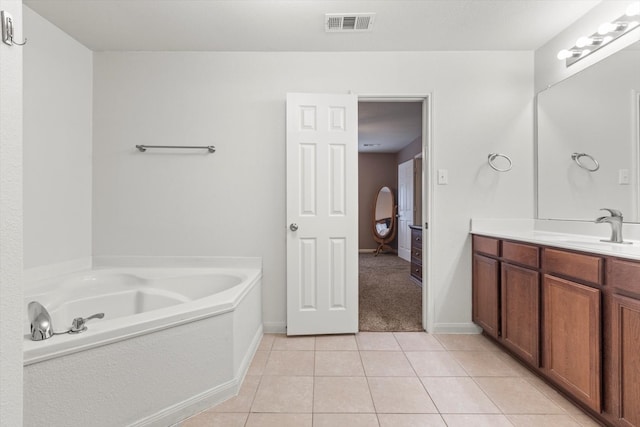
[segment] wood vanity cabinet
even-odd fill
[[[544,352],[543,367],[548,376],[578,399],[599,412],[601,408],[601,358],[600,323],[601,319],[600,304],[600,290],[549,275],[545,275],[543,283],[544,304],[543,343]]]
[[[605,257],[533,244],[473,235],[473,320],[484,329],[484,333],[492,337],[551,383],[565,392],[601,421],[615,425],[606,414],[602,402],[607,402],[605,393],[611,393],[609,382],[604,383],[605,373],[604,329],[605,273]],[[623,371],[634,369],[637,375],[627,382],[619,381],[620,393],[629,395],[626,412],[630,418],[639,416],[632,411],[640,411],[639,391],[640,383],[640,355],[640,335],[632,341],[637,347],[618,351],[630,359]],[[619,335],[640,334],[640,300],[631,302],[627,298],[615,300],[624,305],[624,315],[620,319]],[[637,263],[638,293],[640,297],[640,263]],[[618,424],[639,426],[638,421],[630,424]],[[636,358],[631,361],[632,353]]]
[[[640,262],[614,259],[607,264],[607,286],[610,287],[609,307],[610,337],[604,341],[609,349],[607,368],[608,373],[605,377],[608,393],[605,397],[605,404],[608,412],[620,426],[640,426]]]
[[[499,303],[500,297],[500,268],[498,258],[500,245],[498,240],[479,236],[474,236],[473,241],[474,252],[473,256],[472,319],[475,323],[482,327],[485,333],[495,338],[499,338],[500,324],[500,307]]]
[[[602,369],[601,324],[601,292],[599,288],[603,280],[603,258],[595,256],[547,248],[544,251],[544,266],[543,293],[544,319],[542,329],[543,341],[543,368],[547,375],[572,395],[597,412],[601,410]]]
[[[539,248],[530,245],[526,245],[510,242],[503,242],[503,250],[501,270],[501,312],[502,316],[501,329],[501,335],[504,345],[510,349],[534,367],[539,367],[540,295],[540,274],[537,269],[539,268]]]

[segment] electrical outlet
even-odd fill
[[[439,185],[447,185],[448,183],[448,170],[446,169],[438,169],[437,172],[437,181]]]

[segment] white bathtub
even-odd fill
[[[93,319],[87,322],[88,330],[82,333],[57,335],[42,341],[31,341],[26,319],[24,347],[25,426],[45,424],[55,426],[168,425],[236,394],[262,335],[261,296],[261,271],[259,260],[234,261],[227,268],[220,259],[197,259],[193,266],[183,259],[172,262],[166,258],[119,259],[121,267],[105,266],[31,284],[26,289],[25,305],[34,300],[45,306],[51,315],[54,332],[68,330],[74,317],[86,317],[103,311],[104,319]]]

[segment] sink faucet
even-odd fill
[[[618,210],[606,208],[601,209],[607,211],[611,214],[608,216],[604,216],[600,217],[595,220],[596,223],[608,223],[612,226],[612,231],[611,238],[608,240],[602,239],[601,241],[605,242],[620,243],[631,243],[623,241],[622,232],[623,214]]]

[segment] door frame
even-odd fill
[[[425,331],[431,334],[435,321],[435,306],[432,285],[433,281],[432,256],[432,235],[431,231],[433,222],[433,208],[434,180],[430,178],[434,169],[434,146],[432,136],[432,92],[415,94],[357,94],[358,102],[422,102],[422,171],[421,175],[422,189],[422,225],[428,225],[423,231],[423,243],[422,253],[428,255],[423,260],[422,295],[422,324]]]

